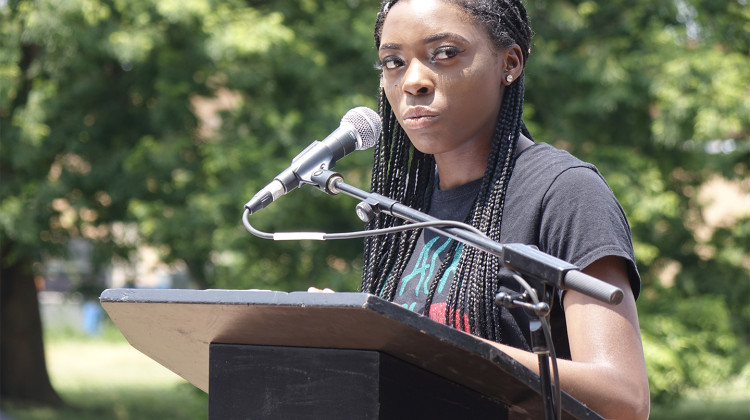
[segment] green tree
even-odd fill
[[[0,3],[0,227],[2,299],[2,396],[60,403],[46,378],[34,281],[44,257],[64,254],[70,238],[93,242],[96,266],[104,267],[115,255],[128,260],[139,245],[154,245],[166,262],[183,261],[197,287],[255,288],[301,290],[312,284],[354,291],[360,279],[360,241],[270,243],[249,235],[240,225],[241,206],[312,140],[327,135],[347,109],[361,105],[374,107],[378,75],[372,65],[376,59],[371,33],[377,3],[354,0],[291,1],[147,0],[11,0]],[[527,72],[526,121],[537,140],[557,144],[598,165],[629,215],[644,286],[639,305],[653,396],[666,401],[687,386],[704,386],[726,378],[750,357],[735,348],[748,348],[750,316],[746,303],[750,297],[750,222],[747,218],[708,230],[697,191],[712,177],[740,180],[748,178],[750,127],[750,11],[743,0],[614,0],[610,1],[528,0],[527,4],[536,34]],[[310,187],[300,189],[250,218],[262,230],[346,231],[363,227],[354,214],[355,201],[346,197],[332,198]],[[352,185],[368,186],[369,153],[355,153],[337,167]],[[97,284],[96,270],[83,282]],[[718,143],[728,153],[709,153]]]
[[[653,398],[658,401],[670,401],[686,388],[719,383],[748,361],[748,353],[736,350],[747,347],[750,328],[747,305],[750,294],[750,234],[748,216],[701,238],[708,226],[697,193],[707,181],[717,176],[732,180],[747,179],[750,154],[750,64],[750,10],[743,1],[635,0],[597,1],[538,1],[528,2],[536,33],[528,70],[528,118],[538,139],[559,144],[585,159],[597,164],[627,211],[634,237],[636,255],[644,282],[639,307]],[[725,153],[708,153],[718,145],[725,145]]]
[[[357,14],[374,12],[357,3],[290,2],[277,11],[274,1],[250,7],[243,1],[120,1],[78,0],[64,2],[46,1],[11,1],[0,4],[0,25],[4,41],[0,53],[0,132],[2,136],[0,226],[2,245],[2,396],[59,405],[60,401],[46,377],[34,280],[44,256],[65,254],[68,240],[81,237],[95,244],[96,263],[102,266],[116,254],[126,259],[143,243],[158,246],[165,261],[184,260],[198,286],[293,288],[300,281],[315,283],[317,276],[351,289],[355,283],[356,250],[348,246],[320,247],[289,245],[274,252],[241,230],[239,222],[243,202],[306,144],[335,127],[337,118],[353,105],[375,104],[369,92],[376,75],[361,60],[371,61]],[[266,219],[276,223],[300,219],[319,220],[327,229],[356,226],[342,201],[319,210],[307,205],[278,206],[284,217]],[[198,119],[196,107],[210,99],[220,100],[237,97],[236,105]],[[217,116],[226,121],[215,132],[210,123]],[[365,76],[360,79],[346,69],[361,68]],[[96,271],[82,282],[97,283]],[[127,234],[133,225],[139,236]]]

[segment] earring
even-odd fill
[[[512,74],[508,74],[506,77],[506,81],[509,83],[513,83],[511,82],[515,79],[514,78]]]

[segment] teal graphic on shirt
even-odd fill
[[[453,239],[437,236],[425,244],[417,258],[415,265],[411,272],[403,276],[399,286],[398,296],[403,297],[405,293],[409,296],[413,296],[412,302],[407,303],[402,303],[402,306],[413,311],[418,302],[424,302],[429,291],[431,281],[441,264],[439,258],[448,248],[451,244]],[[454,255],[449,267],[445,271],[438,284],[434,301],[445,300],[439,298],[443,291],[448,280],[455,271],[459,260],[463,244],[459,244]]]

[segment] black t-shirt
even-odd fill
[[[627,261],[631,287],[636,297],[640,289],[640,278],[636,269],[629,226],[624,212],[606,183],[595,167],[547,144],[538,143],[525,150],[518,156],[507,192],[501,230],[501,243],[519,243],[536,246],[544,252],[583,268],[605,256],[619,256]],[[462,247],[459,243],[457,252],[439,283],[428,315],[424,305],[432,279],[438,270],[453,240],[425,229],[420,237],[395,293],[394,302],[444,323],[447,295]],[[482,181],[478,180],[449,190],[434,189],[429,214],[439,219],[463,221],[470,210]],[[500,341],[511,346],[529,350],[528,316],[521,310],[508,310],[499,308],[501,317]],[[558,357],[569,358],[569,348],[562,304],[558,301],[553,306],[551,321]],[[500,290],[521,291],[520,287],[509,277],[503,277]],[[469,321],[464,323],[468,329]]]

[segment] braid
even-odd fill
[[[450,277],[444,323],[465,330],[467,321],[471,333],[500,342],[500,309],[494,305],[494,296],[499,288],[500,258],[453,241],[429,286],[425,307],[428,312],[440,282],[445,275]],[[379,109],[383,122],[383,132],[375,149],[371,190],[394,199],[420,211],[427,212],[435,181],[435,159],[415,149],[399,124],[381,87],[379,95]],[[485,233],[493,240],[499,241],[506,193],[515,162],[515,153],[520,135],[531,137],[522,119],[524,87],[524,74],[505,89],[486,168],[477,196],[465,221]],[[407,231],[366,239],[362,290],[392,300],[404,270],[415,248],[420,231]],[[520,0],[445,0],[463,7],[480,24],[484,25],[496,48],[505,49],[517,44],[521,49],[525,65],[529,54],[532,35],[526,11]],[[383,1],[376,19],[374,35],[376,46],[380,45],[383,25],[390,9],[399,0]],[[369,229],[404,225],[401,219],[380,214],[367,225]],[[456,257],[458,262],[454,273],[446,273]]]
[[[375,148],[371,191],[380,193],[413,208],[423,211],[428,211],[427,205],[429,198],[424,191],[431,191],[434,175],[435,162],[431,155],[426,155],[413,148],[406,134],[398,123],[381,88],[379,109],[383,120],[383,129],[380,140]],[[387,299],[392,300],[400,278],[416,245],[420,232],[414,230],[386,235],[366,238],[362,291],[379,295]],[[404,220],[380,214],[368,223],[368,229],[392,227],[404,225]]]

